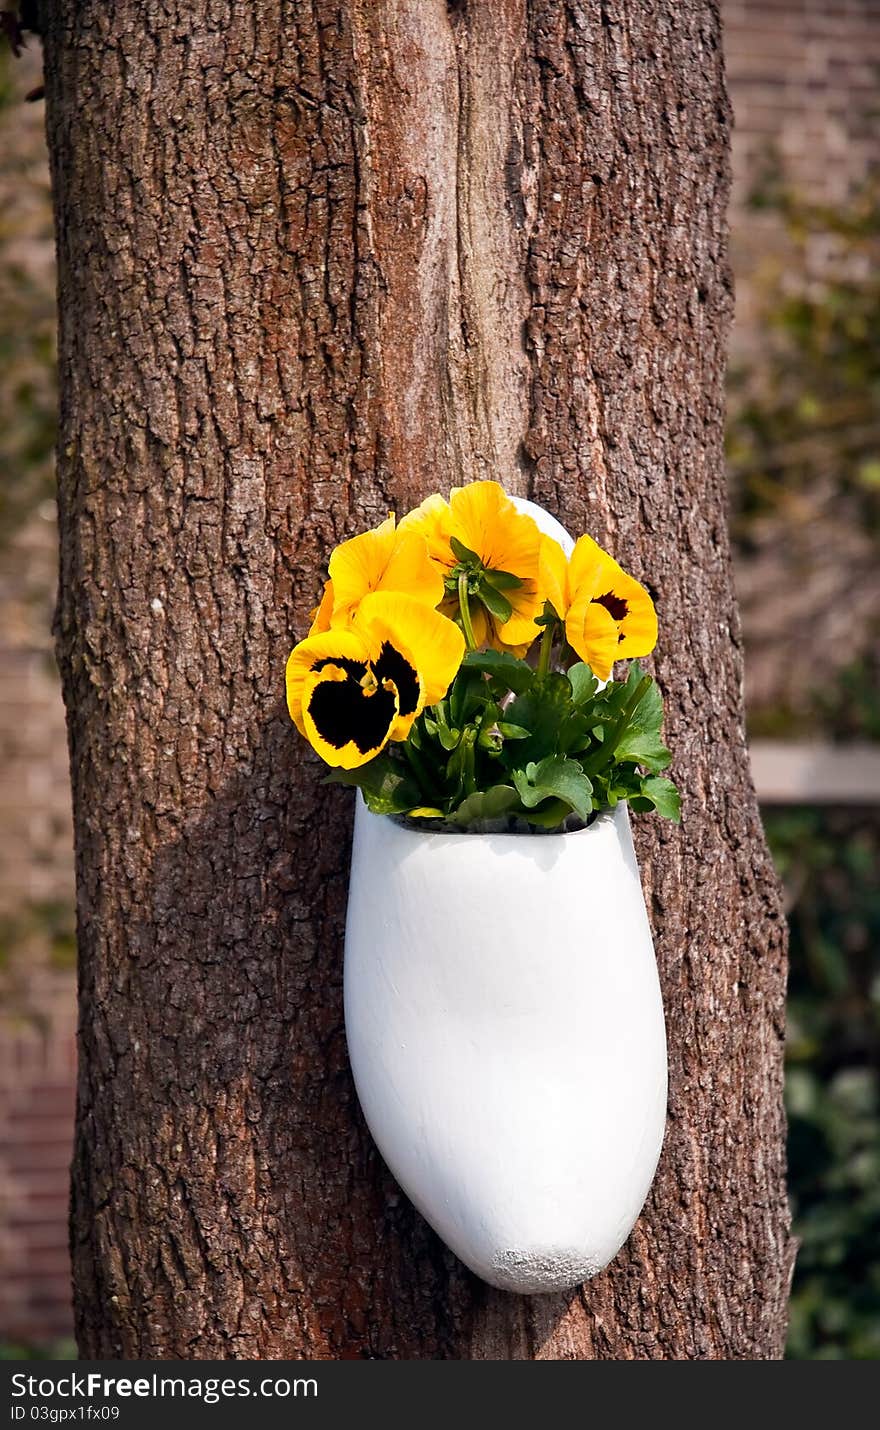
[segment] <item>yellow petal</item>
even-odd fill
[[[494,623],[481,603],[475,602],[470,604],[470,610],[471,624],[477,647],[481,648],[490,644],[499,650],[503,648],[497,636]],[[458,609],[458,603],[456,599],[451,605],[453,611],[457,613]]]
[[[600,584],[603,588],[593,597],[594,603],[608,610],[618,624],[618,649],[616,658],[634,658],[647,655],[653,650],[657,640],[658,626],[656,612],[650,595],[641,584],[614,563],[616,569],[608,575],[607,587],[604,578]]]
[[[538,585],[542,603],[547,600],[560,618],[564,620],[570,603],[568,592],[568,561],[562,547],[552,538],[542,534],[539,558],[539,574]]]
[[[529,609],[527,613],[515,610],[509,620],[502,624],[494,623],[498,639],[505,648],[525,646],[527,648],[541,635],[541,628],[535,624],[533,616],[537,611],[537,603],[529,597]],[[516,596],[517,592],[504,592],[508,599]]]
[[[614,659],[632,658],[649,654],[657,642],[657,618],[651,597],[642,585],[620,567],[618,563],[589,536],[583,536],[576,544],[569,566],[569,584],[574,597],[580,606],[587,597],[612,617],[617,630],[618,644]],[[601,673],[593,666],[596,675]]]
[[[396,540],[395,519],[392,514],[381,525],[343,542],[335,548],[330,558],[328,569],[333,584],[336,607],[341,611],[354,606],[368,592],[376,588],[390,560]]]
[[[316,751],[330,767],[352,769],[366,763],[380,753],[391,737],[398,712],[397,690],[389,683],[379,684],[368,667],[359,663],[335,664],[331,661],[309,671],[302,686],[302,716],[305,734]]]
[[[329,571],[335,593],[331,623],[334,627],[348,624],[361,600],[368,594],[381,590],[402,591],[435,607],[443,597],[443,576],[429,557],[425,538],[416,531],[395,529],[395,519],[392,515],[378,527],[340,544],[330,557]]]
[[[391,515],[380,525],[336,546],[330,557],[328,568],[334,591],[334,603],[331,624],[338,627],[349,623],[360,600],[371,591],[377,589],[391,559],[396,540],[395,517]]]
[[[287,702],[290,715],[302,735],[306,734],[302,713],[303,687],[306,679],[319,661],[338,659],[366,662],[369,658],[369,646],[359,633],[349,630],[333,630],[309,636],[295,647],[288,659],[285,673]]]
[[[589,586],[585,586],[572,603],[565,622],[566,635],[568,642],[576,652],[590,667],[596,677],[603,681],[609,678],[613,664],[618,655],[618,627],[608,611],[591,598]]]
[[[501,640],[493,625],[490,625],[491,637],[485,642],[495,650],[513,655],[516,659],[525,659],[534,642],[533,638],[517,645],[507,643]]]
[[[576,543],[568,564],[568,584],[571,600],[584,594],[587,588],[591,594],[597,593],[603,573],[617,566],[612,558],[588,535],[583,535]]]
[[[425,539],[429,556],[441,570],[441,574],[456,564],[456,558],[450,547],[451,513],[448,503],[437,494],[432,494],[401,520],[399,527],[400,533],[417,533]]]
[[[537,609],[537,587],[541,534],[533,519],[518,511],[502,487],[495,481],[479,481],[460,488],[453,488],[450,494],[451,533],[478,556],[486,569],[507,571],[533,584],[533,604]]]
[[[538,582],[541,535],[533,520],[518,511],[500,485],[490,481],[479,481],[450,491],[451,533],[477,555],[486,569],[506,571],[518,577],[522,584],[503,593],[513,609],[510,619],[503,624],[493,619],[491,640],[494,645],[505,648],[530,644],[540,633],[533,620],[540,612],[542,602]]]
[[[309,636],[322,633],[330,629],[334,600],[333,583],[329,579],[324,585],[321,601],[312,613],[312,621],[309,632]]]
[[[458,627],[444,615],[402,593],[380,592],[367,597],[361,602],[356,619],[356,628],[365,633],[376,662],[386,642],[400,653],[417,672],[422,686],[421,700],[410,721],[427,705],[433,704],[444,696],[461,663],[464,652],[464,638]],[[401,700],[401,714],[406,710],[406,704]]]
[[[443,574],[429,556],[427,542],[424,536],[414,531],[403,531],[398,533],[396,543],[385,571],[376,590],[403,593],[422,603],[435,607],[442,601],[445,591]]]

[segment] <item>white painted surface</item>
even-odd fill
[[[539,1292],[569,1287],[604,1268],[628,1236],[650,1187],[663,1138],[666,1100],[665,1031],[656,968],[625,807],[601,817],[585,831],[559,835],[421,834],[369,813],[358,796],[345,951],[345,1012],[350,1057],[361,1105],[377,1146],[406,1193],[453,1251],[486,1282],[514,1291]]]
[[[655,960],[625,806],[602,815],[585,831],[554,835],[423,834],[369,813],[358,795],[345,945],[345,1014],[350,1060],[366,1121],[386,1162],[411,1200],[460,1259],[487,1282],[512,1292],[535,1293],[566,1289],[603,1269],[627,1238],[650,1188],[663,1139],[667,1086],[665,1029]],[[570,552],[572,540],[553,518],[531,503],[516,502]]]
[[[511,495],[510,499],[520,512],[531,517],[542,532],[546,535],[556,540],[562,547],[566,556],[570,556],[575,544],[573,539],[557,519],[536,504],[526,499]]]

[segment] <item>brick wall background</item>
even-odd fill
[[[70,1334],[67,1252],[67,1171],[71,1142],[75,1079],[72,843],[65,724],[48,632],[55,565],[54,508],[43,506],[0,550],[0,1189],[0,1340],[43,1344]]]
[[[74,975],[71,967],[73,882],[64,723],[49,635],[55,576],[54,515],[43,458],[25,470],[33,445],[26,430],[16,449],[7,451],[10,424],[31,422],[36,377],[6,362],[23,332],[43,322],[55,296],[41,105],[24,105],[21,97],[39,81],[39,49],[33,42],[25,57],[0,74],[12,92],[0,113],[0,457],[6,469],[0,514],[0,1341],[44,1345],[71,1332],[66,1242],[67,1168],[72,1130],[74,1071]],[[878,163],[877,118],[880,107],[880,0],[723,0],[729,82],[736,118],[734,149],[733,257],[738,280],[737,348],[757,340],[750,328],[750,278],[765,253],[784,242],[774,218],[749,212],[745,200],[772,147],[797,185],[819,201],[837,202]],[[24,490],[30,512],[24,520],[4,520]]]
[[[870,168],[878,166],[877,119],[880,108],[880,0],[722,0],[727,72],[736,115],[734,205],[741,204],[770,143],[778,149],[790,177],[802,192],[827,203],[845,201],[852,185],[861,181]]]
[[[67,1236],[67,1175],[72,1135],[75,1065],[75,1025],[72,840],[65,726],[50,635],[56,568],[55,508],[52,499],[51,427],[54,397],[51,355],[54,333],[54,254],[41,104],[24,104],[21,97],[40,82],[40,49],[33,43],[21,60],[0,59],[0,149],[0,657],[0,1342],[46,1346],[71,1335]]]
[[[734,359],[756,340],[751,280],[768,256],[784,253],[785,243],[777,216],[748,208],[749,192],[780,162],[786,177],[803,197],[824,204],[841,204],[880,164],[880,0],[721,0],[728,84],[734,109],[731,251],[737,282],[737,313],[733,336]],[[820,270],[827,256],[819,243],[810,257]]]

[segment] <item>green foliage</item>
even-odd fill
[[[785,702],[749,712],[749,732],[752,738],[781,739],[820,737],[838,742],[880,742],[880,645],[876,645],[841,669],[835,679],[817,683],[813,689],[802,693],[797,705]]]
[[[530,761],[523,770],[517,769],[512,770],[512,777],[524,809],[530,811],[541,806],[545,800],[559,801],[586,822],[592,810],[592,785],[579,762],[557,754],[548,754],[538,765]]]
[[[78,1360],[77,1348],[73,1339],[65,1338],[42,1344],[27,1344],[6,1341],[0,1342],[0,1361],[59,1360]]]
[[[53,968],[75,968],[76,959],[75,911],[65,902],[48,900],[24,903],[15,913],[0,916],[0,970],[9,967],[15,952],[22,949],[39,949]]]
[[[766,812],[765,826],[790,902],[791,968],[788,1017],[786,1095],[789,1120],[789,1177],[795,1232],[801,1242],[795,1270],[788,1355],[795,1359],[880,1359],[880,1067],[878,1061],[880,1014],[880,821],[877,813],[805,809]]]
[[[824,729],[831,732],[836,740],[862,740],[880,742],[880,646],[876,645],[867,655],[844,668],[835,682],[817,688],[813,701],[816,717]]]
[[[844,208],[807,203],[772,173],[753,199],[754,208],[772,209],[784,222],[790,250],[783,272],[773,268],[766,274],[763,292],[757,279],[758,318],[764,340],[761,353],[731,377],[728,452],[740,535],[747,535],[750,519],[765,512],[801,510],[817,498],[832,499],[838,520],[844,512],[861,526],[877,529],[880,510],[880,185],[869,184]],[[827,256],[820,269],[811,255],[818,243]]]
[[[478,831],[497,826],[558,829],[572,818],[584,824],[595,813],[628,799],[635,810],[652,810],[677,821],[680,816],[679,798],[672,781],[657,776],[671,758],[661,738],[662,702],[656,683],[633,661],[625,681],[611,681],[601,690],[588,667],[578,662],[568,673],[540,671],[508,654],[482,650],[468,653],[445,698],[418,717],[406,742],[389,745],[376,759],[352,771],[333,771],[330,782],[359,786],[371,811],[432,821],[425,828],[450,826]]]
[[[413,781],[407,768],[384,751],[367,764],[355,770],[335,769],[328,777],[327,782],[360,787],[371,810],[378,814],[391,814],[402,813],[426,802],[420,798],[419,790]]]

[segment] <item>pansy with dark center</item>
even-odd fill
[[[345,659],[335,660],[328,658],[316,663],[312,673],[321,678],[315,681],[306,705],[307,712],[321,740],[338,752],[352,741],[361,754],[377,753],[386,743],[399,711],[399,702],[393,683],[388,679],[377,678],[376,669],[366,662]]]
[[[286,677],[288,705],[292,718],[320,756],[333,768],[354,769],[375,757],[390,740],[406,740],[414,720],[426,705],[443,697],[460,663],[464,647],[463,635],[451,620],[406,594],[374,592],[364,597],[350,626],[313,633],[297,646],[288,660]]]
[[[656,613],[649,593],[588,535],[578,540],[569,560],[555,541],[546,537],[542,540],[540,572],[542,589],[551,613],[564,628],[567,642],[600,680],[608,680],[616,659],[649,654],[657,641]]]

